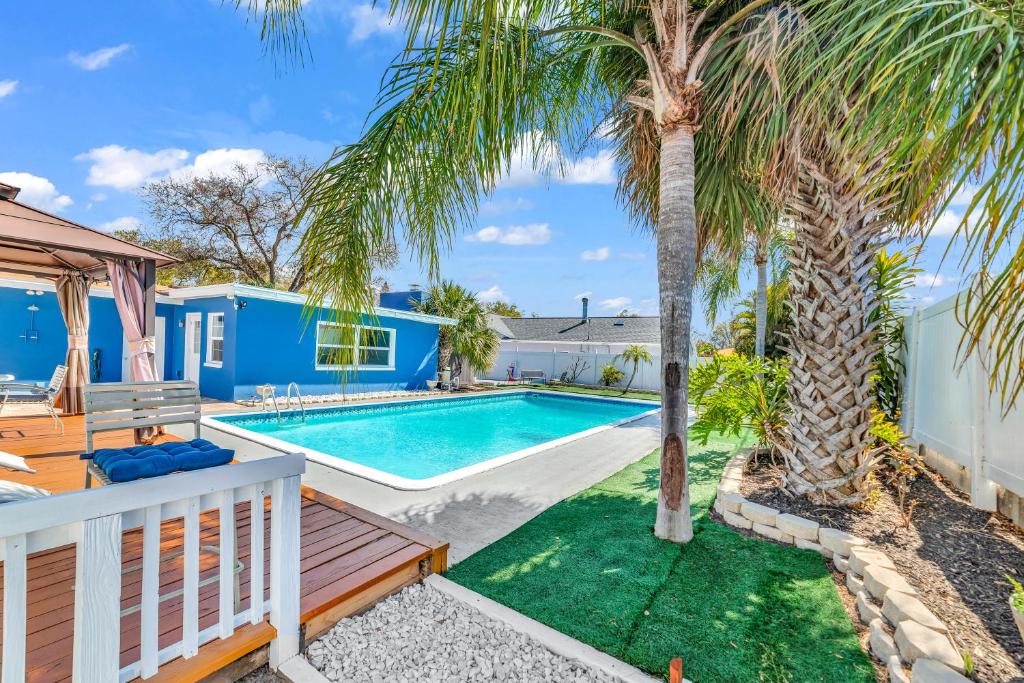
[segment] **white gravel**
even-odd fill
[[[567,681],[616,681],[613,677],[551,652],[532,639],[429,586],[418,583],[383,601],[362,615],[345,619],[307,648],[306,655],[310,662],[330,680],[348,683],[410,683],[472,681],[562,682]]]

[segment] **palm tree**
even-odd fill
[[[653,356],[645,345],[637,345],[629,345],[622,353],[617,354],[616,358],[631,364],[632,366],[630,377],[623,391],[624,396],[629,390],[641,364],[649,364],[653,362]]]
[[[651,166],[655,168],[657,204],[650,204],[649,221],[656,226],[661,327],[662,430],[661,483],[655,529],[657,537],[685,543],[692,537],[686,469],[686,399],[693,278],[698,253],[696,187],[718,192],[713,176],[731,168],[725,160],[696,169],[695,134],[700,127],[713,148],[721,118],[700,114],[710,71],[728,63],[718,57],[730,45],[743,21],[771,1],[713,2],[697,7],[688,0],[661,3],[531,2],[515,5],[439,0],[409,0],[394,6],[409,31],[409,46],[391,67],[379,97],[377,116],[360,141],[337,151],[321,171],[309,194],[310,227],[304,238],[316,258],[308,263],[311,300],[333,299],[343,310],[359,310],[368,305],[369,255],[398,240],[398,230],[433,277],[438,272],[439,255],[459,229],[472,225],[479,198],[492,190],[505,169],[525,155],[557,171],[563,145],[576,148],[605,120],[618,125],[611,134],[621,150],[642,134],[652,141],[640,151],[647,161],[641,184],[620,178],[620,191],[651,191]],[[724,216],[735,204],[726,197],[715,210]]]
[[[487,310],[471,291],[451,281],[444,280],[429,287],[423,300],[414,306],[418,312],[456,319],[457,324],[448,326],[440,326],[438,333],[438,368],[442,370],[449,369],[465,361],[473,371],[485,372],[493,366],[500,348],[500,340],[496,332],[487,325]]]
[[[727,244],[718,244],[710,253],[706,251],[697,271],[697,281],[704,307],[705,318],[714,325],[719,310],[739,296],[743,271],[748,262],[753,263],[756,271],[756,287],[751,308],[753,327],[752,343],[746,352],[762,359],[766,353],[766,341],[778,325],[769,325],[769,266],[772,283],[776,285],[788,277],[788,256],[791,231],[781,227],[776,220],[764,228],[748,223],[748,231],[739,235],[724,231],[717,234],[733,241]],[[777,312],[786,313],[781,307]]]
[[[789,283],[787,279],[779,279],[767,287],[765,292],[764,319],[765,348],[764,355],[771,358],[779,358],[785,354],[784,349],[790,330],[789,295]],[[757,320],[758,294],[755,292],[741,302],[740,309],[730,323],[732,330],[734,347],[738,353],[746,355],[755,355],[755,345],[761,323]]]

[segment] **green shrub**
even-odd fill
[[[1007,574],[1004,575],[1013,588],[1012,595],[1012,607],[1018,612],[1024,614],[1024,586],[1018,581]]]
[[[716,347],[710,342],[701,340],[695,343],[695,350],[698,356],[705,357],[714,355],[716,351]]]
[[[625,372],[612,364],[608,364],[603,366],[600,379],[603,385],[608,386],[612,386],[622,381],[625,376]]]
[[[760,448],[774,451],[781,437],[788,413],[787,392],[788,366],[784,360],[758,359],[738,355],[726,357],[715,356],[690,371],[689,395],[697,411],[698,418],[688,432],[705,445],[713,433],[737,435],[744,429],[751,429],[756,436]]]

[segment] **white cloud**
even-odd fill
[[[536,223],[525,225],[514,225],[503,228],[495,226],[488,226],[480,229],[466,237],[467,241],[475,242],[496,243],[511,246],[525,246],[547,244],[551,238],[551,232],[547,223]]]
[[[941,287],[951,282],[951,279],[941,274],[937,273],[933,274],[929,273],[922,273],[915,276],[915,286],[928,288],[935,287]]]
[[[578,294],[573,298],[576,300],[582,300],[583,298],[587,298],[591,296],[594,292],[587,290],[589,291],[585,291]]]
[[[963,212],[958,212],[947,208],[940,216],[928,236],[951,236],[958,233],[961,224],[963,220]],[[967,218],[968,230],[973,230],[980,221],[982,210],[981,208],[975,208]]]
[[[0,80],[0,99],[13,94],[16,90],[19,82],[16,80]]]
[[[646,259],[647,255],[646,253],[637,251],[628,251],[624,252],[620,252],[617,257],[631,261],[638,261]]]
[[[607,247],[601,247],[594,250],[585,250],[581,252],[580,257],[582,261],[605,261],[609,259],[610,255],[610,249]]]
[[[113,232],[117,230],[137,230],[142,228],[142,221],[136,217],[130,216],[122,216],[106,222],[102,223],[97,226],[98,229],[107,232]]]
[[[105,193],[99,192],[93,194],[89,196],[90,201],[95,202],[100,202],[104,201],[109,198]]]
[[[614,165],[614,158],[611,150],[601,150],[596,155],[583,157],[575,161],[568,159],[556,143],[542,139],[539,132],[534,132],[521,141],[514,153],[506,173],[501,177],[498,184],[504,187],[523,187],[537,184],[549,176],[556,182],[567,184],[610,184],[615,182]]]
[[[71,63],[87,71],[93,71],[105,68],[117,57],[127,52],[132,47],[127,42],[119,45],[99,49],[84,55],[77,52],[73,52],[69,53],[68,58]]]
[[[23,172],[0,172],[0,182],[20,188],[17,200],[45,211],[61,211],[73,203],[72,199],[67,195],[61,194],[52,182],[46,178]]]
[[[503,291],[497,284],[487,289],[477,293],[477,299],[483,303],[493,303],[497,301],[507,302],[508,298]]]
[[[567,184],[611,184],[615,182],[614,163],[614,158],[611,150],[601,150],[596,156],[584,157],[575,162],[570,162],[561,171],[560,181]]]
[[[949,202],[953,205],[960,205],[962,206],[969,205],[978,191],[978,187],[969,183],[965,183],[953,196]]]
[[[239,165],[252,169],[267,157],[261,149],[221,148],[203,152],[197,155],[192,164],[173,170],[170,175],[177,179],[187,178],[193,176],[202,177],[228,175]]]
[[[349,12],[349,17],[353,24],[347,40],[351,43],[361,42],[376,34],[383,33],[393,33],[401,28],[400,24],[391,16],[387,8],[369,3],[364,3],[353,6]]]
[[[621,296],[603,300],[600,302],[600,306],[605,309],[612,310],[619,310],[631,303],[631,299],[629,297]]]
[[[919,299],[920,304],[924,306],[929,306],[935,303],[936,299],[932,296],[924,296]]]
[[[95,148],[74,158],[79,161],[92,161],[87,178],[86,183],[93,186],[108,186],[122,191],[136,188],[157,177],[181,167],[189,157],[186,150],[169,148],[150,153],[135,149],[130,149],[117,145],[108,145],[103,147]]]

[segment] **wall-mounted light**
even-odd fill
[[[235,302],[235,306],[236,310],[244,310],[247,305],[247,301],[243,299],[237,299]]]
[[[35,290],[29,289],[31,290],[26,290],[26,294],[31,296],[36,295],[36,296],[40,296],[44,294],[44,292],[40,290]]]

